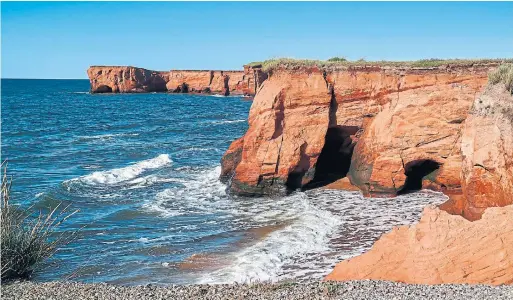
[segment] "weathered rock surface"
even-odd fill
[[[452,195],[451,200],[440,207],[448,212],[435,208],[426,208],[419,224],[409,227],[399,227],[381,237],[367,253],[339,263],[325,279],[335,280],[377,279],[426,284],[455,283],[513,284],[513,204],[513,173],[513,96],[501,84],[489,87],[474,101],[464,124],[461,135],[461,154],[463,159],[461,172],[463,195]]]
[[[463,197],[453,197],[452,201],[442,207],[455,214],[462,214],[465,218],[473,220],[478,219],[487,207],[502,206],[513,204],[513,96],[505,90],[504,85],[490,86],[477,98],[465,122],[462,135],[462,147],[463,163],[461,173],[462,177]]]
[[[166,91],[166,83],[169,79],[169,75],[168,72],[163,72],[153,71],[141,68],[132,67],[128,66],[124,67],[98,66],[88,68],[87,73],[90,80],[91,88],[91,92],[96,93],[126,93],[149,92],[159,92]]]
[[[329,105],[332,98],[322,74],[318,72],[304,73],[279,72],[272,75],[271,79],[264,82],[255,98],[249,114],[249,128],[243,139],[241,156],[240,161],[234,171],[234,176],[231,183],[232,190],[241,194],[256,195],[275,192],[280,193],[284,192],[286,185],[293,186],[306,183],[308,176],[307,172],[312,169],[322,148],[329,121]]]
[[[90,80],[91,88],[91,93],[121,93],[154,92],[195,93],[220,94],[225,95],[234,94],[251,96],[255,94],[257,89],[266,78],[266,73],[262,71],[260,67],[245,66],[243,71],[180,70],[172,70],[168,72],[158,72],[134,67],[94,66],[89,68],[87,72]]]
[[[487,72],[495,66],[489,65],[463,66],[425,69],[377,67],[354,67],[344,70],[324,70],[303,67],[294,69],[278,68],[272,71],[256,94],[249,116],[249,128],[242,140],[235,145],[240,153],[235,161],[228,158],[223,159],[223,164],[229,164],[222,176],[232,178],[230,188],[232,192],[248,195],[282,193],[298,188],[306,188],[328,184],[346,176],[367,195],[395,195],[410,189],[424,187],[451,192],[461,193],[461,131],[468,112],[477,95],[483,90],[487,80]]]
[[[462,158],[460,149],[462,124],[476,96],[483,88],[487,82],[486,73],[473,73],[469,71],[464,73],[433,73],[404,75],[387,87],[386,103],[380,106],[380,110],[366,128],[356,147],[349,174],[351,181],[360,187],[364,194],[376,196],[380,194],[391,195],[410,189],[418,189],[422,186],[438,190],[461,190],[460,178],[461,162]],[[392,84],[397,84],[397,93],[393,91]]]
[[[335,268],[326,278],[326,280],[340,280],[377,279],[419,284],[465,283],[474,284],[478,283],[496,285],[513,283],[513,205],[500,208],[489,208],[485,211],[481,220],[471,222],[460,216],[451,215],[437,208],[426,208],[419,223],[410,227],[406,226],[397,227],[380,238],[367,253],[341,262]]]

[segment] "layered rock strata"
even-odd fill
[[[141,68],[126,66],[92,66],[87,71],[91,86],[90,91],[93,93],[133,93],[156,92],[191,93],[199,93],[229,95],[231,94],[252,96],[267,77],[267,74],[261,70],[260,66],[245,66],[243,71],[180,70],[173,70],[166,72],[162,71],[153,71]]]
[[[483,65],[447,66],[437,68],[352,67],[340,70],[322,70],[316,67],[284,68],[278,67],[271,71],[256,95],[249,114],[249,128],[245,135],[231,145],[223,162],[221,178],[228,182],[232,192],[245,195],[282,194],[298,188],[304,189],[328,184],[345,176],[367,196],[388,196],[395,195],[424,187],[447,192],[461,194],[461,182],[460,178],[462,155],[461,148],[462,130],[469,108],[487,83],[487,72],[497,64]]]

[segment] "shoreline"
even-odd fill
[[[466,299],[511,299],[513,295],[513,286],[495,286],[458,284],[424,285],[407,284],[385,281],[363,280],[361,281],[297,283],[293,281],[270,283],[262,282],[245,284],[191,285],[181,285],[159,286],[155,285],[135,286],[125,286],[99,283],[54,282],[36,283],[28,281],[8,283],[1,286],[2,299],[15,299],[19,300],[30,299],[126,299],[249,299]]]

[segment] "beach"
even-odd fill
[[[8,300],[49,299],[72,299],[125,300],[136,299],[140,300],[149,299],[220,299],[346,299],[452,299],[456,300],[461,299],[469,300],[474,299],[513,299],[513,286],[463,285],[414,285],[382,281],[364,280],[366,281],[330,282],[313,282],[300,284],[292,282],[213,285],[181,285],[159,286],[154,285],[136,286],[121,286],[105,284],[89,284],[66,282],[33,283],[27,282],[2,285],[2,299]]]

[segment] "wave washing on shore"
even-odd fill
[[[156,212],[162,217],[170,217],[189,214],[217,214],[230,213],[229,221],[232,225],[231,231],[244,230],[248,231],[254,228],[264,228],[274,226],[274,230],[261,234],[248,246],[212,256],[210,264],[215,264],[217,260],[230,263],[217,270],[212,270],[200,276],[198,283],[225,283],[291,279],[321,279],[342,259],[348,258],[368,250],[379,236],[396,225],[411,224],[417,221],[424,205],[441,203],[447,199],[443,194],[429,191],[423,191],[390,199],[365,199],[357,192],[326,190],[314,190],[306,192],[297,192],[289,196],[280,198],[258,198],[254,199],[232,198],[226,194],[226,186],[219,182],[220,166],[209,170],[191,171],[189,179],[180,181],[183,186],[164,190],[156,195],[155,199],[146,203],[143,208]],[[226,221],[220,219],[211,221],[212,226],[228,226]],[[347,250],[341,252],[341,247]]]
[[[14,176],[13,199],[42,209],[61,202],[81,211],[63,223],[63,230],[80,230],[79,237],[56,254],[51,266],[36,275],[35,280],[44,281],[70,279],[85,282],[106,282],[131,285],[152,283],[163,284],[217,283],[288,279],[307,280],[322,279],[339,260],[364,252],[384,232],[396,225],[410,224],[418,220],[422,208],[428,203],[441,203],[446,197],[438,193],[420,192],[391,199],[364,199],[359,193],[318,189],[278,198],[267,197],[253,198],[236,197],[226,193],[226,186],[217,179],[220,173],[219,159],[232,141],[240,137],[247,128],[247,116],[251,103],[239,97],[214,97],[201,95],[167,94],[93,95],[83,92],[89,88],[88,82],[79,80],[31,81],[29,85],[22,80],[2,80],[3,137],[2,156],[9,159],[9,167]]]

